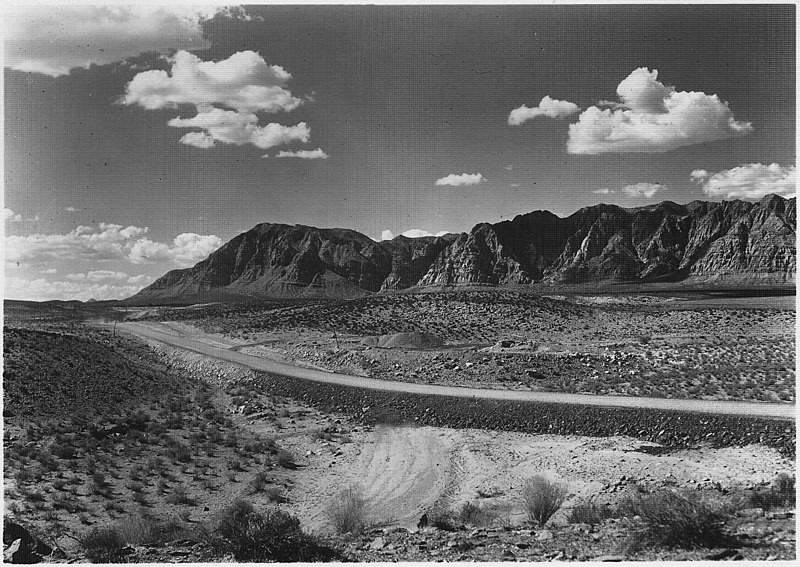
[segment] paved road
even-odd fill
[[[796,419],[796,405],[749,402],[714,401],[595,395],[456,387],[382,380],[341,374],[299,367],[266,358],[253,356],[215,346],[185,335],[180,335],[174,330],[151,323],[124,322],[116,324],[117,331],[155,340],[173,346],[244,366],[256,370],[302,379],[377,390],[456,397],[482,398],[500,400],[542,402],[600,406],[645,408],[774,418],[792,420]],[[216,342],[214,338],[208,337],[209,341]],[[109,324],[97,324],[109,328]]]

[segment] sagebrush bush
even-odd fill
[[[122,549],[126,546],[124,539],[117,529],[109,527],[95,527],[79,538],[80,543],[89,560],[95,563],[117,563],[123,561]]]
[[[458,519],[462,524],[480,527],[491,525],[497,516],[497,512],[487,507],[471,502],[465,502],[458,511]]]
[[[575,504],[571,510],[568,520],[570,524],[583,524],[596,525],[601,523],[605,520],[616,516],[617,512],[610,506],[600,506],[593,500],[585,500]]]
[[[750,498],[750,504],[755,507],[763,508],[764,510],[768,510],[778,507],[794,506],[796,502],[796,498],[795,477],[782,473],[775,480],[773,484],[768,490],[764,491],[759,490],[753,493]]]
[[[524,482],[522,493],[524,508],[530,520],[535,522],[542,526],[555,514],[567,498],[568,492],[567,488],[561,484],[550,481],[540,475],[535,475]]]
[[[360,488],[356,486],[349,486],[338,493],[328,505],[327,515],[336,532],[340,534],[352,533],[357,534],[362,532],[366,525],[366,516],[367,502]]]
[[[635,492],[624,499],[619,506],[620,512],[625,516],[631,517],[639,516],[643,526],[635,534],[639,544],[653,544],[669,547],[693,548],[698,547],[714,547],[727,545],[730,539],[724,531],[724,523],[727,518],[721,502],[704,501],[701,495],[696,492],[687,491],[682,493],[663,489],[650,493]]]
[[[285,512],[275,509],[268,509],[263,512],[256,511],[249,503],[239,500],[220,512],[204,532],[204,537],[214,550],[224,553],[232,553],[236,561],[253,561],[262,562],[269,561],[288,562],[330,560],[336,558],[336,552],[321,545],[312,537],[302,531],[298,519]]]

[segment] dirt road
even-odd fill
[[[274,360],[245,354],[223,347],[218,339],[198,332],[191,335],[159,323],[123,322],[116,325],[116,331],[162,342],[166,344],[241,365],[252,369],[301,379],[376,390],[456,397],[479,398],[525,402],[524,401],[614,407],[630,407],[762,417],[794,420],[796,416],[795,405],[767,403],[611,396],[456,387],[381,380],[347,375],[299,367]],[[98,326],[109,328],[110,324],[97,322]]]

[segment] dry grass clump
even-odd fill
[[[635,492],[620,503],[620,512],[627,517],[634,518],[638,516],[640,523],[640,528],[634,528],[634,546],[649,545],[689,548],[726,546],[731,539],[725,532],[724,525],[728,517],[724,503],[706,498],[696,491],[677,492],[672,490],[661,489],[650,493]]]
[[[357,486],[349,486],[337,494],[328,506],[327,512],[327,516],[337,533],[342,534],[358,534],[362,532],[366,526],[366,515],[367,501],[363,494],[362,490]]]
[[[766,491],[755,491],[750,498],[751,505],[767,510],[779,507],[794,507],[796,504],[796,489],[795,487],[796,477],[781,473],[775,480],[772,486]]]
[[[523,487],[522,496],[525,510],[530,520],[542,526],[555,514],[567,498],[568,492],[566,487],[558,483],[549,481],[539,474],[527,479]]]
[[[220,553],[231,553],[237,561],[265,562],[269,561],[288,562],[331,560],[336,558],[336,552],[319,544],[316,539],[302,531],[298,519],[283,511],[272,508],[257,512],[250,503],[239,500],[217,514],[216,518],[203,530],[203,537],[213,549]]]

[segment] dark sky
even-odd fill
[[[130,81],[146,69],[170,69],[170,62],[151,55],[136,59],[137,66],[111,61],[52,77],[16,62],[27,46],[18,35],[6,41],[5,98],[5,206],[21,218],[6,222],[6,233],[25,238],[38,233],[61,245],[76,227],[109,223],[149,228],[147,239],[170,246],[178,234],[215,235],[224,241],[262,221],[348,227],[379,239],[383,231],[467,232],[476,222],[494,222],[539,208],[565,215],[600,201],[633,206],[666,200],[720,199],[689,177],[695,169],[714,174],[749,164],[795,166],[795,9],[794,5],[541,6],[335,6],[247,7],[248,22],[222,14],[205,23],[194,54],[204,61],[224,61],[237,52],[255,51],[270,65],[279,65],[292,75],[285,88],[306,102],[291,111],[256,113],[260,123],[308,124],[310,140],[271,148],[221,143],[205,150],[178,142],[190,130],[167,125],[175,117],[190,118],[202,110],[191,104],[153,110],[120,102]],[[678,148],[569,154],[566,143],[579,114],[602,100],[620,102],[616,87],[639,67],[658,71],[658,81],[679,91],[715,95],[738,122],[752,125],[747,133],[706,140],[688,135]],[[129,262],[130,257],[97,258],[91,253],[58,255],[47,239],[36,240],[39,258],[32,252],[5,270],[16,284],[41,278],[42,298],[64,274],[103,270],[154,277],[179,264],[165,251],[161,260]],[[516,127],[508,124],[509,112],[524,104],[535,108],[544,96],[576,104],[580,111],[558,118],[539,117]],[[98,53],[112,52],[119,37],[100,28],[87,42]],[[277,159],[278,150],[323,149],[328,159]],[[436,185],[437,179],[465,173],[481,175],[480,184],[455,186]],[[92,26],[65,17],[64,33]],[[624,190],[641,183],[659,187],[649,198],[646,191]],[[109,280],[105,295],[124,294]]]

